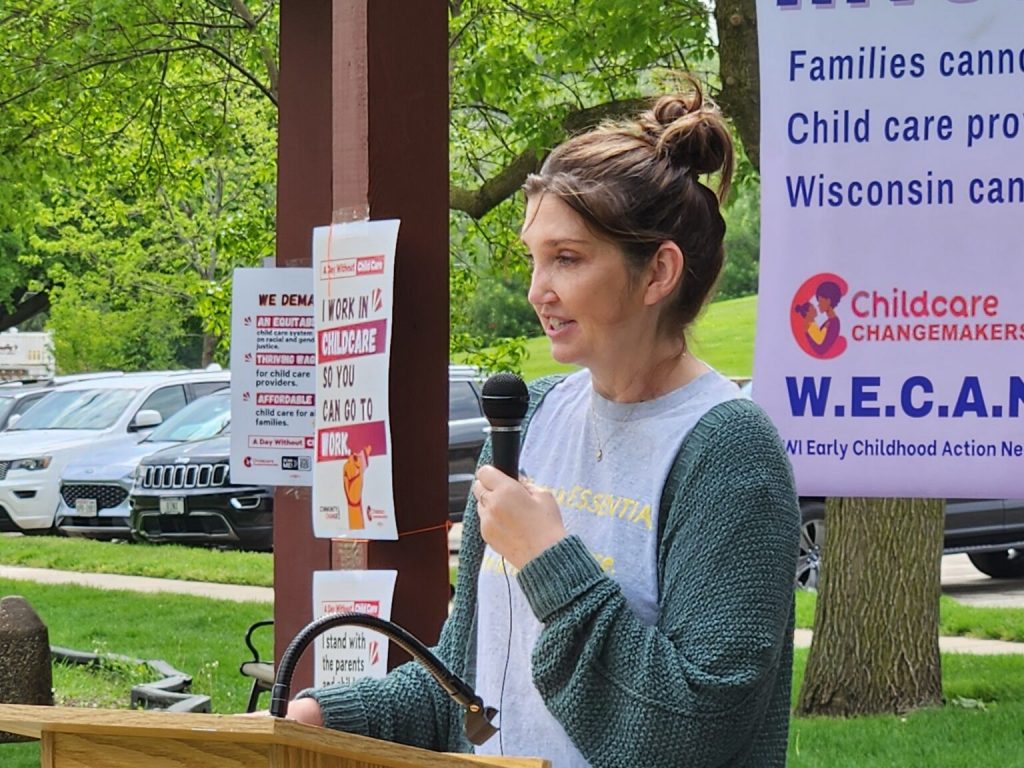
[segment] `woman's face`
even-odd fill
[[[823,313],[828,313],[832,309],[832,305],[830,299],[824,296],[819,295],[817,296],[818,306],[819,310]]]
[[[620,351],[627,351],[642,318],[643,303],[641,281],[631,282],[624,255],[617,245],[594,234],[575,211],[555,195],[543,194],[529,198],[521,237],[532,259],[532,277],[528,298],[538,316],[551,345],[552,356],[559,362],[576,364],[593,369],[595,365],[614,365]]]

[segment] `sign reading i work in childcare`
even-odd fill
[[[1020,228],[1024,205],[1024,4],[1019,0],[758,0],[762,115],[761,120],[762,244],[753,394],[778,425],[803,495],[934,496],[938,497],[1017,496],[1024,494],[1024,307]]]
[[[398,220],[351,222],[313,230],[314,291],[317,371],[316,392],[316,447],[313,490],[314,536],[326,538],[397,539],[393,494],[389,415],[389,373],[395,248],[399,224]]]
[[[308,268],[240,269],[234,271],[232,280],[231,409],[231,480],[237,484],[308,486],[312,484],[315,372],[315,350],[313,314],[312,270]]]

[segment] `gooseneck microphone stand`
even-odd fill
[[[286,713],[295,666],[304,651],[313,640],[324,632],[343,626],[360,626],[378,631],[398,644],[426,669],[448,694],[465,709],[464,730],[466,737],[475,745],[484,744],[498,729],[492,722],[497,713],[496,708],[485,706],[482,700],[466,683],[456,676],[419,640],[398,625],[376,617],[358,613],[341,613],[326,615],[310,623],[295,636],[283,654],[271,693],[270,715],[281,719]]]

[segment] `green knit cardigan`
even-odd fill
[[[683,443],[667,479],[660,504],[658,557],[659,619],[652,627],[635,618],[615,581],[604,573],[577,536],[568,537],[525,565],[516,578],[543,629],[532,656],[532,678],[546,704],[594,768],[676,766],[768,767],[785,765],[790,704],[795,569],[800,520],[791,469],[773,425],[755,403],[740,399],[718,404],[700,419]],[[383,678],[301,692],[319,701],[326,727],[440,751],[472,751],[462,732],[462,711],[419,664],[411,661]],[[477,578],[484,548],[472,495],[465,512],[456,600],[434,651],[453,671],[472,686],[475,672]],[[532,383],[530,416],[558,378],[550,377]],[[480,460],[489,461],[489,444]]]

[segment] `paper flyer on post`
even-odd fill
[[[234,270],[232,286],[231,403],[232,413],[230,474],[233,482],[266,485],[310,486],[313,480],[316,351],[313,317],[313,272],[311,268],[247,269]]]
[[[1024,7],[1019,0],[757,0],[761,82],[761,253],[753,395],[777,424],[803,496],[1018,497],[1024,493],[1022,414],[1024,410],[1024,374],[1020,352],[1024,334],[1024,261],[1019,257],[1024,191],[1024,124],[1019,87],[1024,70]]]
[[[315,640],[315,686],[350,683],[362,678],[379,678],[386,675],[389,643],[388,638],[376,631],[358,626],[344,626],[326,632]],[[334,570],[313,572],[313,602],[314,620],[329,614],[358,613],[390,621],[397,571],[391,570],[359,571]]]
[[[314,229],[313,244],[316,351],[316,451],[313,473],[313,529],[316,537],[368,539],[397,539],[397,527],[394,508],[389,403],[389,378],[395,253],[399,221],[359,221]]]

